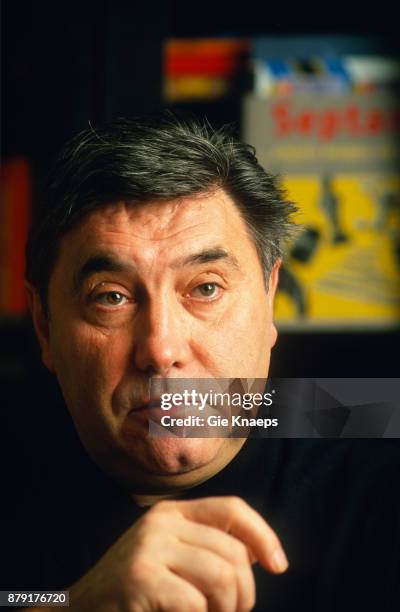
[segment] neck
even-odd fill
[[[184,492],[180,492],[178,493],[173,493],[158,495],[148,495],[132,494],[131,496],[139,507],[147,507],[152,506],[158,502],[167,499],[176,499],[182,497],[184,494]]]

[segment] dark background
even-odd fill
[[[2,154],[4,159],[14,156],[24,156],[31,160],[33,170],[34,214],[40,199],[40,186],[56,153],[65,140],[87,125],[88,118],[95,124],[116,117],[155,111],[165,106],[162,97],[162,43],[167,37],[280,35],[291,34],[352,34],[378,37],[385,48],[398,49],[397,19],[388,3],[353,5],[350,10],[347,2],[322,3],[313,7],[306,3],[296,3],[296,7],[283,3],[240,3],[211,1],[127,2],[104,0],[94,2],[58,1],[24,2],[5,0],[2,4]],[[392,331],[281,333],[272,357],[272,375],[306,377],[390,377],[399,375],[398,349],[400,332]],[[38,352],[29,321],[2,319],[0,323],[0,378],[5,392],[11,394],[28,379],[35,379],[36,387],[52,384],[38,361]],[[239,121],[238,99],[229,102],[197,105],[195,110],[207,115],[215,123]]]

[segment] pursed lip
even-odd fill
[[[193,404],[184,404],[186,405],[178,404],[174,404],[172,401],[172,406],[167,408],[162,408],[162,397],[154,398],[150,400],[144,401],[132,408],[129,412],[143,412],[143,411],[159,409],[167,413],[173,410],[180,409],[188,408],[188,409],[193,407]]]
[[[157,397],[149,400],[144,399],[142,402],[131,409],[130,412],[140,412],[153,409],[160,408],[161,408],[161,397]]]
[[[162,400],[160,396],[147,401],[144,401],[133,408],[129,412],[130,415],[141,415],[149,417],[151,415],[153,415],[149,418],[159,419],[164,415],[175,415],[173,416],[181,415],[186,416],[190,410],[197,409],[199,407],[192,404],[188,405],[173,405],[167,408],[162,408]]]

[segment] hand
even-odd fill
[[[287,569],[287,562],[277,536],[260,515],[241,499],[234,497],[217,497],[186,501],[162,501],[154,505],[145,515],[129,528],[86,575],[70,588],[70,612],[149,612],[159,610],[171,612],[187,611],[237,612],[251,609],[255,603],[255,585],[251,565],[257,560],[268,571],[279,573]]]

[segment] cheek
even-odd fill
[[[201,341],[206,343],[215,361],[223,373],[221,377],[229,376],[236,377],[264,377],[268,362],[269,348],[271,344],[270,334],[271,330],[271,317],[265,292],[259,291],[257,293],[241,296],[214,322],[208,333],[200,335]]]
[[[250,343],[264,341],[268,336],[269,322],[270,324],[269,308],[266,294],[260,290],[247,294],[237,301],[228,317],[228,324],[230,320],[232,330],[236,330],[236,338],[240,333],[241,341]]]
[[[52,351],[56,374],[68,405],[72,411],[82,410],[83,403],[86,413],[89,405],[95,405],[100,411],[116,386],[123,371],[127,358],[123,345],[115,334],[111,335],[81,322],[71,323],[68,328],[59,325],[52,337]]]

